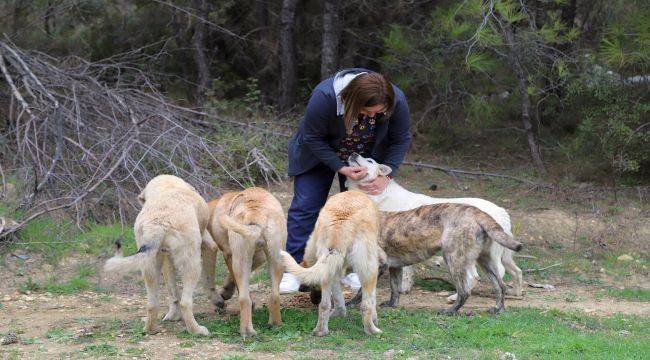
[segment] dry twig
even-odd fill
[[[211,122],[219,121],[205,113],[171,104],[159,90],[160,86],[151,79],[139,64],[146,64],[149,56],[136,51],[114,56],[102,62],[93,63],[77,57],[57,59],[42,53],[22,51],[11,44],[0,41],[0,87],[5,82],[19,109],[10,109],[9,126],[3,136],[2,154],[7,154],[3,160],[29,171],[24,174],[34,185],[21,204],[24,215],[15,226],[5,226],[0,235],[2,239],[19,230],[30,221],[53,210],[69,209],[79,225],[92,214],[95,220],[112,220],[117,210],[121,222],[139,208],[136,198],[144,185],[157,174],[165,173],[180,176],[193,185],[206,197],[219,192],[215,184],[241,185],[255,167],[266,182],[279,181],[282,177],[259,149],[251,150],[245,172],[236,172],[237,162],[227,150],[228,140],[215,141],[215,136],[228,124]],[[4,184],[4,172],[0,167],[0,175]]]

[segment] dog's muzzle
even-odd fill
[[[358,162],[357,161],[360,155],[359,154],[355,152],[356,153],[352,153],[348,158],[348,164],[352,166],[352,165],[357,166],[358,166]],[[353,163],[355,164],[352,164]]]

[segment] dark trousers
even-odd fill
[[[294,258],[298,262],[302,261],[306,244],[312,232],[320,210],[324,205],[326,201],[334,178],[335,172],[323,164],[319,164],[314,168],[304,173],[294,177],[294,196],[288,212],[287,224],[288,236],[286,245],[286,249]],[[345,191],[345,177],[339,174],[339,186],[341,191]]]

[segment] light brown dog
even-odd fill
[[[251,272],[267,260],[271,282],[271,295],[269,305],[269,326],[281,325],[279,284],[283,273],[283,267],[280,257],[280,251],[285,248],[287,234],[285,217],[281,206],[277,199],[264,189],[254,187],[238,192],[231,192],[209,202],[210,218],[208,229],[218,247],[222,250],[229,274],[222,288],[216,291],[214,286],[216,251],[209,250],[209,246],[203,246],[204,275],[211,301],[220,309],[225,308],[225,300],[231,299],[236,285],[239,294],[240,316],[240,334],[245,337],[256,335],[252,322],[252,302],[249,291],[249,280]]]
[[[157,324],[159,283],[161,270],[164,274],[170,294],[169,310],[163,320],[184,320],[188,332],[193,334],[208,335],[208,330],[196,322],[193,313],[193,293],[201,275],[201,246],[203,242],[208,248],[213,241],[205,230],[208,222],[208,205],[193,187],[181,179],[171,175],[159,175],[149,182],[138,198],[143,207],[136,219],[134,226],[136,243],[139,249],[136,254],[128,257],[115,256],[106,262],[104,270],[108,272],[124,272],[142,270],[148,297],[147,314],[144,330],[149,333],[155,333],[161,331]],[[183,287],[179,302],[175,270],[180,272]]]
[[[378,245],[379,229],[379,213],[375,204],[364,194],[358,191],[348,191],[331,196],[321,210],[313,231],[306,245],[304,260],[308,268],[304,268],[297,264],[291,255],[282,250],[282,259],[287,270],[297,276],[305,284],[320,285],[322,293],[319,309],[318,323],[312,334],[318,336],[327,335],[332,296],[334,300],[333,316],[346,316],[345,302],[339,280],[349,265],[358,275],[363,288],[363,296],[361,307],[364,329],[367,334],[376,334],[382,331],[376,326],[378,322],[376,308],[376,286],[380,257],[383,258],[381,250]]]

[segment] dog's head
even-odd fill
[[[377,163],[376,161],[371,158],[366,158],[362,156],[357,153],[354,153],[349,156],[348,161],[349,166],[361,167],[365,167],[368,171],[366,176],[360,180],[354,181],[350,179],[347,179],[349,187],[353,187],[358,183],[371,181],[380,176],[385,176],[391,173],[392,170],[389,166]]]
[[[191,185],[178,177],[171,175],[166,175],[159,175],[150,180],[145,187],[137,197],[139,203],[143,206],[147,199],[151,199],[155,198],[157,194],[163,193],[169,191],[190,191],[198,194],[197,190]]]

